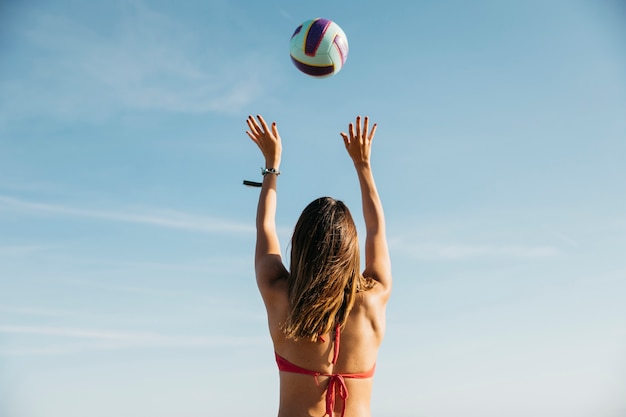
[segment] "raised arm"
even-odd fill
[[[369,131],[369,118],[365,117],[361,126],[361,119],[359,115],[356,119],[356,124],[350,123],[348,133],[341,133],[346,149],[354,164],[357,174],[360,186],[362,198],[362,206],[366,230],[365,253],[365,265],[364,276],[378,281],[388,295],[390,291],[392,282],[391,265],[386,237],[385,222],[382,204],[376,187],[370,162],[371,144],[377,128],[376,123]]]
[[[276,281],[286,276],[287,272],[282,262],[279,239],[277,234],[275,221],[277,200],[277,179],[281,161],[282,147],[280,136],[275,121],[269,126],[259,114],[257,120],[250,115],[247,120],[249,130],[245,132],[259,147],[265,159],[265,169],[274,169],[277,173],[266,173],[264,176],[257,209],[256,226],[257,232],[255,256],[255,268],[258,287],[264,297]]]

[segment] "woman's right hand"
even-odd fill
[[[354,123],[349,123],[348,134],[341,132],[340,134],[342,137],[347,151],[352,160],[355,165],[369,164],[371,151],[371,143],[376,132],[377,124],[374,124],[370,132],[369,127],[369,118],[366,116],[363,121],[363,126],[361,126],[361,116],[356,116],[356,127]]]
[[[261,115],[257,115],[258,122],[252,115],[248,117],[247,122],[249,129],[246,133],[257,145],[265,158],[266,168],[271,168],[278,169],[280,164],[282,149],[281,139],[277,127],[276,122],[273,122],[270,128]]]

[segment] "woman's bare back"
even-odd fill
[[[327,414],[327,408],[332,401],[334,415],[341,416],[345,406],[345,417],[355,416],[362,417],[370,415],[370,403],[374,372],[377,354],[384,335],[385,305],[380,294],[380,289],[376,285],[368,291],[360,293],[344,327],[336,339],[335,331],[329,332],[314,342],[307,340],[296,341],[285,338],[280,325],[286,317],[287,305],[286,285],[277,283],[275,302],[268,310],[269,326],[278,360],[286,360],[290,365],[320,374],[315,376],[296,372],[280,371],[280,396],[279,417],[313,416],[321,417]],[[349,395],[349,399],[344,401],[341,394],[344,389]],[[329,400],[328,390],[334,390],[334,401]],[[332,363],[336,355],[336,363]]]

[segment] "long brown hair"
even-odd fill
[[[347,206],[341,201],[328,197],[321,197],[310,203],[303,211],[295,227],[291,242],[291,258],[288,285],[289,308],[287,318],[282,327],[286,337],[296,340],[303,338],[314,341],[337,325],[343,326],[355,301],[357,292],[371,288],[360,272],[360,253],[356,227]]]

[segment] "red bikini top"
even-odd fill
[[[349,395],[347,387],[343,378],[361,379],[372,378],[375,372],[375,364],[370,370],[365,372],[352,374],[340,373],[328,374],[303,368],[296,365],[290,362],[276,353],[275,355],[279,371],[308,375],[315,377],[316,384],[319,386],[318,377],[323,376],[329,377],[329,381],[326,396],[326,412],[325,416],[333,417],[333,412],[337,393],[343,399],[343,406],[341,416],[343,417],[345,412],[346,402]],[[338,358],[340,339],[340,328],[338,324],[335,329],[334,351],[332,364],[335,364]]]

